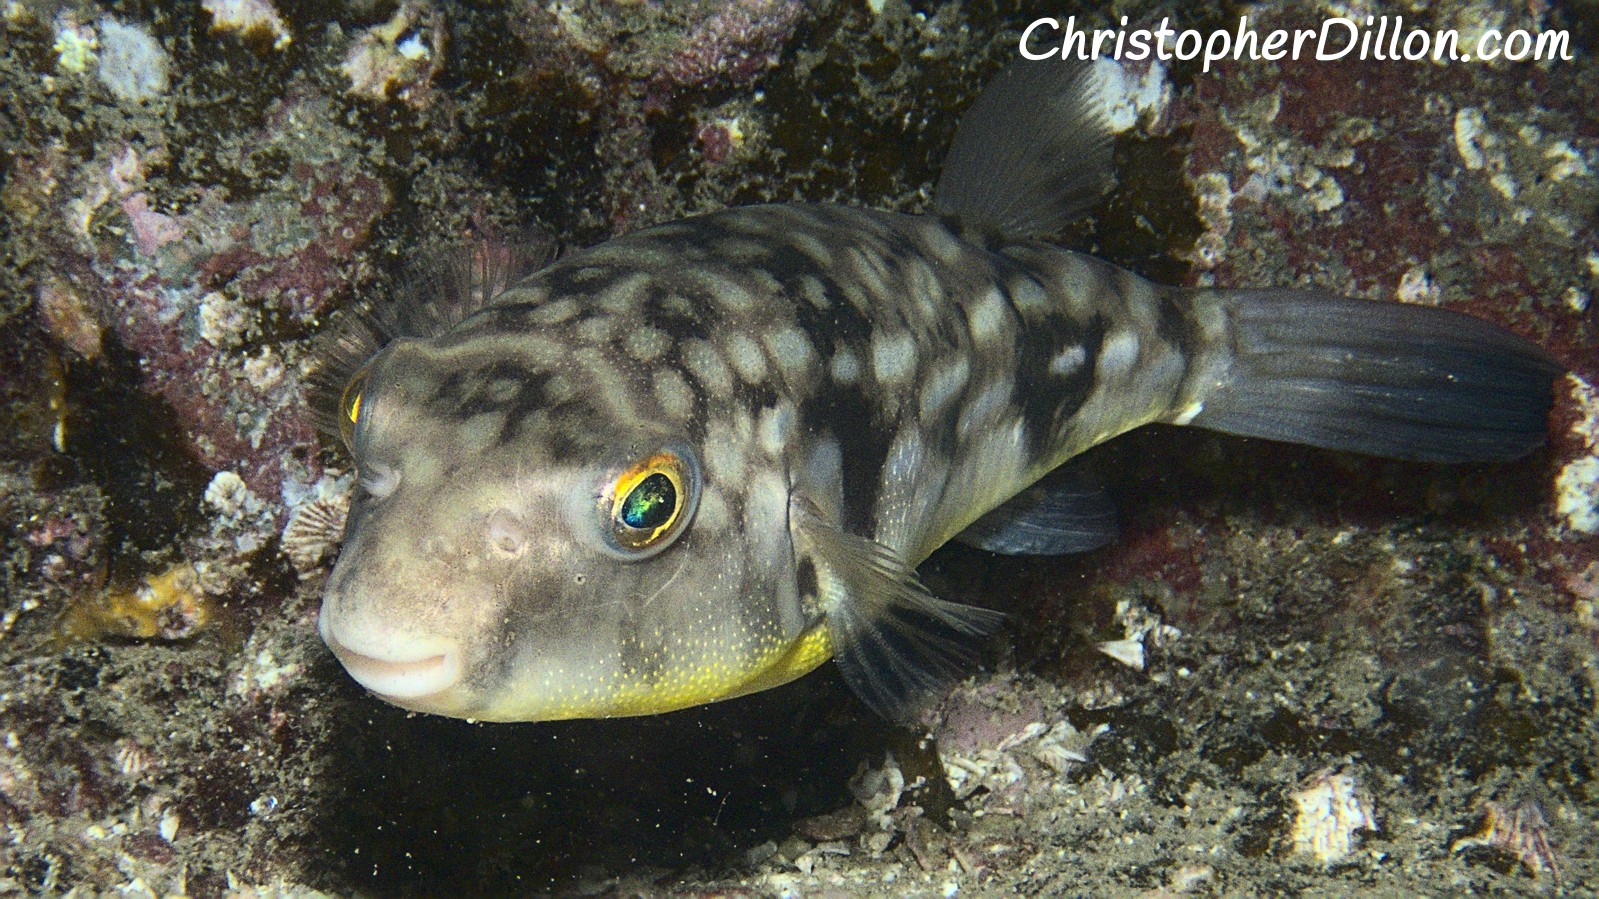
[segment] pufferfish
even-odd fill
[[[1382,456],[1443,462],[1518,458],[1541,443],[1559,365],[1542,349],[1487,322],[1444,309],[1350,299],[1311,290],[1169,288],[1044,240],[1084,214],[1111,185],[1111,133],[1096,64],[1017,63],[997,76],[962,119],[926,215],[801,203],[736,207],[646,228],[564,256],[523,277],[446,283],[351,321],[319,375],[329,426],[340,432],[360,472],[341,551],[326,586],[319,633],[351,676],[380,699],[420,712],[480,720],[530,721],[659,713],[771,689],[834,659],[853,692],[884,717],[905,722],[938,687],[959,676],[1001,615],[932,596],[914,567],[951,538],[1004,554],[1053,554],[1097,548],[1113,537],[1114,513],[1103,494],[1052,472],[1085,450],[1153,421]]]

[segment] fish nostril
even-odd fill
[[[382,499],[392,494],[401,482],[401,474],[398,468],[383,463],[369,462],[362,469],[359,481],[360,485],[373,499]]]
[[[527,535],[521,519],[509,510],[500,509],[490,515],[487,526],[487,539],[493,548],[510,555],[518,554],[527,544]]]

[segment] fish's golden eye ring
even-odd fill
[[[370,362],[353,375],[342,391],[340,396],[338,421],[341,435],[347,447],[353,449],[355,428],[358,422],[362,405],[363,393],[371,367]]]
[[[663,550],[684,531],[697,506],[699,483],[697,469],[686,455],[664,449],[631,466],[616,477],[605,493],[602,508],[609,513],[609,541],[629,559],[647,558]]]

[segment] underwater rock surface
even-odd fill
[[[9,423],[0,436],[0,892],[255,895],[458,893],[971,895],[1580,892],[1599,879],[1599,393],[1599,28],[1592,3],[1408,2],[1378,9],[1436,28],[1569,29],[1575,61],[1545,63],[1265,62],[1175,63],[1143,84],[1159,98],[1117,149],[1122,185],[1072,244],[1165,282],[1313,286],[1364,297],[1452,306],[1506,325],[1552,349],[1566,366],[1546,450],[1515,464],[1433,468],[1165,429],[1141,431],[1089,454],[1123,509],[1124,536],[1106,550],[1067,559],[1014,559],[949,546],[921,569],[935,593],[1009,613],[985,670],[951,693],[921,735],[896,732],[861,709],[829,668],[776,691],[656,718],[490,727],[409,715],[362,695],[317,639],[314,620],[349,481],[346,459],[312,430],[301,393],[311,343],[331,312],[404,282],[410,260],[468,240],[515,242],[535,227],[572,246],[723,205],[801,199],[922,210],[960,113],[1037,14],[1112,26],[1109,11],[948,2],[507,3],[490,10],[452,2],[135,4],[16,0],[0,8],[0,400]],[[1135,25],[1235,28],[1220,7],[1135,2],[1117,8]],[[1312,27],[1344,7],[1265,3],[1250,11],[1256,27]]]

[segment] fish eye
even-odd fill
[[[362,405],[363,394],[371,366],[370,361],[353,375],[342,391],[339,404],[340,412],[338,421],[342,438],[347,447],[353,447],[353,439],[356,425],[358,421]]]
[[[697,504],[698,480],[696,470],[685,457],[675,452],[663,451],[652,455],[628,468],[617,477],[608,490],[602,508],[609,506],[609,531],[612,544],[630,558],[644,558],[665,549],[684,529]]]

